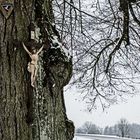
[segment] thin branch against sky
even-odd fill
[[[71,46],[71,49],[73,57],[74,70],[73,81],[72,83],[82,89],[84,94],[85,99],[91,104],[91,108],[96,105],[94,102],[97,100],[101,101],[102,106],[105,107],[128,95],[132,95],[136,93],[136,89],[135,82],[139,83],[140,62],[139,60],[140,56],[138,52],[140,51],[139,47],[140,43],[139,41],[140,35],[139,16],[140,10],[139,5],[139,1],[134,3],[126,1],[118,0],[111,1],[111,0],[75,1],[76,0],[67,1],[69,0],[64,0],[59,1],[55,0],[60,7],[55,9],[57,11],[56,16],[57,20],[56,21],[61,26],[57,26],[60,31],[63,32],[63,40],[67,45]],[[61,11],[65,9],[64,13]],[[65,8],[63,7],[65,2]],[[63,17],[65,12],[65,18]]]

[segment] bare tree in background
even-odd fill
[[[89,105],[89,111],[96,107],[96,101],[101,103],[102,107],[104,108],[115,102],[119,100],[123,100],[127,95],[133,95],[136,91],[135,85],[139,84],[140,60],[140,22],[140,0],[95,0],[91,1],[77,0],[63,0],[59,1],[55,0],[54,4],[58,7],[55,10],[56,12],[56,21],[58,30],[61,32],[61,39],[66,41],[65,42],[67,45],[70,41],[69,46],[72,52],[74,62],[74,73],[73,80],[72,84],[76,85],[82,90],[83,96],[86,101]]]
[[[119,120],[121,121],[118,122],[118,127],[120,134],[121,137],[124,137],[129,135],[130,127],[130,126],[127,120],[123,118]]]
[[[84,123],[80,128],[76,129],[77,134],[78,133],[91,134],[101,134],[101,128],[100,128],[91,122],[88,122],[88,121]]]
[[[92,127],[92,122],[85,122],[83,126],[83,128],[86,134],[88,134]]]

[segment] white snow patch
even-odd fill
[[[92,140],[92,139],[80,137],[76,136],[76,138],[75,136],[73,140]]]
[[[137,139],[125,138],[120,137],[116,136],[104,135],[88,134],[76,134],[74,138],[74,140],[135,140]]]
[[[71,57],[71,56],[68,49],[65,47],[66,46],[59,42],[59,41],[57,36],[53,36],[52,41],[53,44],[57,44],[57,46],[52,46],[51,48],[57,49],[60,48],[61,50],[68,58],[69,60]]]
[[[54,83],[52,87],[55,87],[55,85]]]

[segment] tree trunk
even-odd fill
[[[63,88],[69,81],[71,77],[72,65],[71,60],[66,55],[63,50],[63,46],[60,45],[59,35],[54,25],[54,20],[52,8],[52,0],[34,0],[36,1],[28,0],[14,0],[14,8],[9,18],[5,18],[1,10],[0,17],[0,84],[0,140],[73,140],[74,128],[73,123],[67,119],[66,112],[63,95]],[[27,70],[27,65],[30,60],[28,55],[22,47],[21,42],[31,42],[31,23],[34,23],[35,27],[35,34],[37,34],[36,40],[38,46],[44,45],[44,49],[40,56],[39,60],[37,77],[36,79],[35,88],[31,87],[30,74]],[[3,0],[0,0],[1,4]]]

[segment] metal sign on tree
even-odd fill
[[[12,12],[14,8],[14,1],[12,0],[6,1],[8,0],[4,1],[6,0],[0,0],[0,10],[5,18],[8,19]]]

